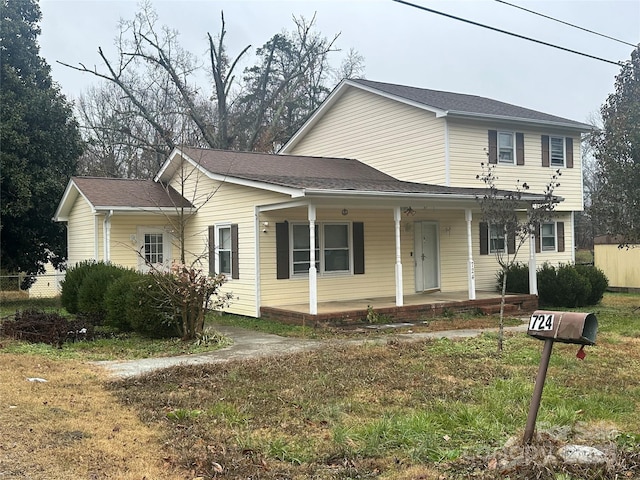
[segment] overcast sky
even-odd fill
[[[620,71],[618,66],[519,39],[423,11],[389,0],[274,1],[270,0],[202,1],[173,1],[153,1],[161,23],[179,31],[182,46],[203,59],[207,58],[207,31],[216,36],[220,27],[220,10],[225,14],[228,52],[233,56],[250,43],[254,48],[262,45],[274,34],[293,27],[292,15],[310,18],[316,13],[318,30],[328,37],[341,32],[337,45],[345,52],[354,47],[365,59],[365,77],[371,80],[484,96],[579,121],[587,121],[614,89],[614,77]],[[120,19],[132,19],[139,6],[135,0],[40,0],[42,15],[40,43],[41,54],[52,67],[52,75],[68,97],[75,98],[90,85],[96,83],[96,78],[59,65],[55,61],[101,67],[97,50],[100,46],[115,59],[114,41]],[[629,60],[633,47],[562,25],[493,0],[442,1],[410,0],[419,5],[613,61]],[[598,0],[534,1],[508,0],[514,4],[635,44],[640,43],[640,0]],[[339,64],[341,53],[333,59]]]

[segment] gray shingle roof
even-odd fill
[[[214,174],[296,189],[331,192],[339,191],[344,192],[366,192],[374,195],[378,193],[423,194],[450,196],[481,196],[487,191],[482,188],[474,188],[452,187],[401,181],[354,159],[284,155],[191,148],[183,148],[182,151],[203,168]],[[527,195],[533,198],[537,195]]]
[[[586,130],[590,129],[589,125],[553,115],[548,114],[495,100],[479,96],[426,89],[361,79],[356,79],[351,82],[417,103],[453,114],[495,117],[512,120],[531,121],[539,123],[548,123]]]
[[[151,180],[126,179],[93,177],[72,177],[73,182],[94,207],[168,208],[179,206],[192,207],[190,203],[177,193],[173,188],[164,186]]]

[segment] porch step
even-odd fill
[[[496,304],[492,305],[480,306],[479,309],[482,313],[486,315],[499,314],[500,312],[500,304],[494,305]],[[504,312],[505,314],[509,313],[513,313],[519,311],[520,309],[519,305],[511,304],[504,304]]]

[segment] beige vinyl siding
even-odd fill
[[[495,290],[496,286],[496,273],[501,269],[497,262],[495,254],[480,255],[479,234],[479,224],[481,220],[481,214],[478,212],[474,214],[472,230],[473,232],[473,250],[476,278],[476,288],[479,290]],[[571,212],[556,212],[552,221],[559,222],[564,222],[565,252],[557,252],[557,240],[556,243],[556,251],[543,251],[535,253],[536,263],[539,269],[545,262],[555,266],[574,262],[574,243],[573,241],[574,233],[572,229]],[[530,253],[529,242],[527,239],[518,252],[515,262],[528,264]]]
[[[230,279],[222,286],[222,292],[231,293],[234,297],[226,311],[237,314],[255,316],[257,310],[256,287],[255,228],[255,206],[283,201],[287,199],[284,195],[224,182],[216,182],[202,175],[192,175],[185,183],[185,197],[199,206],[199,210],[189,221],[186,228],[186,248],[190,255],[191,260],[200,259],[199,265],[208,272],[208,227],[213,225],[238,224],[238,241],[239,279]],[[264,237],[275,237],[275,224]]]
[[[171,234],[175,230],[167,216],[159,213],[148,213],[143,215],[135,214],[123,214],[115,213],[111,218],[111,229],[110,233],[111,241],[110,258],[112,263],[131,269],[139,269],[139,259],[138,250],[142,248],[144,239],[140,237],[140,231],[146,228],[159,228],[164,235],[168,235],[172,245],[170,252],[163,252],[165,261],[168,265],[179,258],[179,248],[176,240]]]
[[[74,204],[69,214],[69,218],[67,222],[67,230],[68,254],[67,265],[71,267],[84,260],[95,259],[95,237],[94,216],[91,207],[83,197],[78,195]]]
[[[640,289],[640,256],[640,246],[636,244],[633,248],[627,249],[620,249],[617,244],[596,244],[594,247],[594,258],[595,266],[603,271],[609,281],[609,286],[617,288],[621,288]]]
[[[445,180],[444,120],[435,118],[435,114],[355,88],[350,88],[340,97],[332,107],[289,153],[303,155],[355,158],[401,180],[442,184]]]
[[[561,168],[560,186],[555,190],[556,195],[562,196],[565,200],[559,204],[557,209],[563,211],[579,211],[583,209],[582,194],[580,137],[571,135],[570,132],[527,129],[511,125],[482,122],[474,122],[449,119],[449,126],[451,186],[470,187],[482,187],[483,185],[475,176],[482,173],[481,162],[488,163],[488,130],[494,130],[524,133],[525,166],[498,164],[496,168],[496,174],[499,178],[497,187],[512,190],[516,188],[517,180],[528,183],[530,193],[543,193],[557,167],[542,167],[542,158],[541,135],[572,136],[573,140],[573,150],[574,168]]]

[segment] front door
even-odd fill
[[[428,290],[438,289],[440,287],[439,280],[439,257],[438,226],[436,222],[415,222],[414,229],[415,233],[414,246],[415,274],[416,291],[420,292]]]

